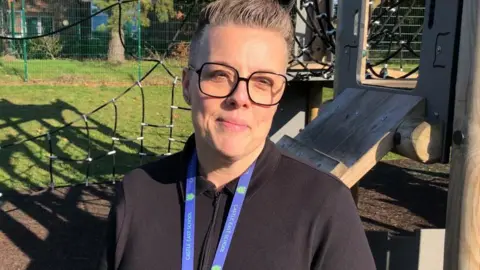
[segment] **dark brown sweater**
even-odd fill
[[[225,270],[249,269],[276,270],[312,269],[335,270],[375,270],[373,258],[358,214],[349,189],[335,177],[323,172],[277,148],[273,142],[267,140],[266,146],[258,159],[225,263]],[[116,198],[109,217],[106,252],[100,264],[100,269],[181,269],[181,263],[186,170],[194,145],[193,135],[188,141],[183,151],[143,166],[129,173],[118,186]],[[214,185],[198,176],[197,189],[194,255],[196,269],[210,269],[238,179],[231,182],[220,192],[215,192]]]

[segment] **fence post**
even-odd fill
[[[28,80],[28,72],[27,53],[27,42],[24,38],[23,40],[23,48],[24,68],[24,81],[27,82]],[[25,0],[22,0],[22,34],[23,32],[22,37],[25,37],[25,35],[27,31],[26,23],[25,8]]]
[[[141,61],[142,56],[141,49],[141,0],[138,0],[137,11],[137,35],[138,45],[137,43],[138,61],[138,81],[140,81],[142,77],[142,70],[141,66],[142,60]]]
[[[10,1],[10,10],[11,28],[11,32],[12,38],[15,38],[15,3],[14,1]],[[11,53],[15,54],[15,41],[13,40],[11,40],[11,49],[10,47]]]

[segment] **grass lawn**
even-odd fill
[[[81,160],[83,162],[65,162],[57,159],[52,162],[53,180],[57,186],[85,182],[87,171],[89,175],[89,182],[111,180],[115,161],[115,174],[117,178],[140,164],[141,160],[139,156],[141,141],[135,139],[140,137],[142,118],[142,101],[140,88],[136,87],[116,101],[117,109],[117,137],[122,138],[112,147],[112,134],[115,123],[115,108],[112,103],[88,117],[88,135],[84,120],[81,116],[108,102],[128,88],[138,77],[138,67],[135,62],[128,62],[123,65],[112,65],[98,61],[81,62],[72,60],[29,61],[29,82],[24,83],[21,71],[22,61],[5,61],[0,59],[0,84],[2,84],[0,99],[0,147],[40,135],[37,139],[11,147],[0,149],[0,189],[14,189],[19,190],[49,186],[50,174],[49,142],[45,134],[76,120],[74,124],[60,131],[51,133],[53,155],[63,159]],[[160,65],[144,84],[146,123],[160,125],[168,125],[170,120],[171,85],[172,79]],[[143,152],[149,155],[143,158],[144,163],[167,152],[169,129],[162,128],[144,127]],[[184,141],[192,132],[189,111],[174,110],[174,122],[173,137]],[[175,90],[175,105],[187,107],[183,100],[180,83]],[[88,165],[84,161],[88,156],[89,142],[87,134],[90,138],[90,157],[100,157],[115,149],[116,154],[96,159]],[[175,75],[180,76],[180,64],[177,60],[165,63]],[[184,146],[182,142],[172,142],[170,152],[176,152]],[[332,98],[333,92],[327,89],[324,93],[324,100]],[[142,64],[142,71],[146,72],[153,64],[148,62]],[[397,159],[398,155],[390,154],[384,159]]]
[[[71,86],[25,85],[23,86],[3,86],[1,91],[0,106],[0,145],[4,145],[28,138],[44,134],[77,119],[82,119],[71,126],[52,135],[53,155],[60,157],[81,160],[86,160],[88,146],[87,133],[84,120],[80,117],[112,99],[124,91],[126,87],[109,87],[105,86],[93,87]],[[49,144],[47,138],[44,136],[32,141],[0,150],[0,188],[22,189],[47,186],[50,180],[49,171]],[[140,88],[136,87],[115,102],[118,108],[117,137],[124,139],[140,137],[142,110]],[[91,147],[91,157],[100,156],[112,150],[112,133],[115,121],[115,108],[110,104],[88,117],[89,132]],[[145,122],[150,124],[165,125],[170,121],[170,104],[171,86],[145,86]],[[140,140],[126,141],[115,142],[116,174],[121,174],[140,164]],[[84,182],[87,169],[87,164],[57,161],[53,162],[54,180],[57,185]],[[162,128],[144,127],[144,152],[150,155],[159,155],[167,152],[169,129]],[[188,111],[174,110],[173,138],[184,140],[190,135],[192,130]],[[91,163],[90,170],[91,181],[111,179],[113,156],[107,156]],[[181,92],[181,88],[177,86],[175,96],[177,106],[185,106]],[[171,146],[171,153],[180,150],[183,144],[175,141]],[[145,162],[154,157],[145,157]]]
[[[402,66],[404,72],[408,72],[418,67],[418,64],[407,63],[403,63]],[[399,62],[389,62],[387,67],[388,69],[399,70],[401,69],[401,67]],[[385,65],[381,64],[383,65],[379,65],[378,67],[382,67]],[[377,61],[372,61],[372,65],[375,62]]]
[[[105,61],[88,60],[84,61],[62,59],[56,60],[28,60],[27,69],[27,74],[25,77],[25,66],[23,60],[12,60],[0,58],[0,84],[6,84],[23,83],[26,76],[29,82],[39,84],[66,84],[85,85],[89,86],[94,85],[129,85],[133,81],[138,80],[138,62],[134,61],[128,61],[120,65],[111,64]],[[158,66],[155,70],[143,83],[143,85],[165,85],[171,83],[171,78],[162,66]],[[165,63],[175,75],[180,76],[181,72],[180,68],[182,63],[176,60],[169,60]],[[144,74],[155,65],[155,62],[146,62],[141,62],[140,71]]]

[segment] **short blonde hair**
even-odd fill
[[[262,28],[270,30],[277,31],[282,34],[287,44],[288,53],[292,50],[294,35],[293,23],[288,10],[283,7],[277,0],[217,0],[207,5],[200,13],[197,28],[192,38],[190,48],[189,63],[193,64],[198,48],[201,44],[202,39],[206,26],[220,26],[230,24],[258,28]]]

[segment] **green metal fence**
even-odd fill
[[[140,77],[143,71],[149,64],[142,61],[135,61],[130,54],[140,58],[159,57],[165,53],[185,15],[192,8],[184,30],[177,36],[175,45],[169,57],[170,60],[182,61],[186,56],[188,47],[184,45],[191,37],[195,21],[202,6],[194,1],[175,1],[174,13],[167,22],[159,20],[154,10],[143,16],[144,10],[140,0],[130,5],[122,4],[122,14],[124,41],[126,46],[125,60],[120,63],[110,61],[112,51],[122,49],[119,43],[115,41],[113,36],[118,32],[110,30],[114,25],[108,19],[118,14],[118,7],[101,13],[75,26],[53,35],[32,39],[16,41],[0,40],[0,67],[5,75],[9,75],[10,82],[21,81],[46,81],[51,80],[61,82],[76,77],[81,77],[82,72],[73,73],[67,78],[54,75],[69,69],[81,69],[88,64],[117,69],[128,73],[127,77],[131,77],[132,69],[135,73],[135,77]],[[101,10],[95,1],[57,0],[32,1],[26,0],[0,0],[0,35],[20,38],[40,36],[69,26]],[[94,80],[102,79],[102,72],[94,68]],[[79,80],[88,80],[87,75]],[[104,80],[108,80],[106,71]]]
[[[404,1],[399,5],[392,5],[400,2],[395,2],[381,6],[379,6],[372,11],[371,20],[371,25],[369,29],[369,35],[372,39],[369,43],[368,60],[375,62],[384,59],[399,49],[399,53],[393,57],[388,62],[401,65],[406,64],[415,65],[419,64],[422,39],[422,35],[425,12],[424,2],[420,1]],[[407,44],[411,51],[401,46]]]

